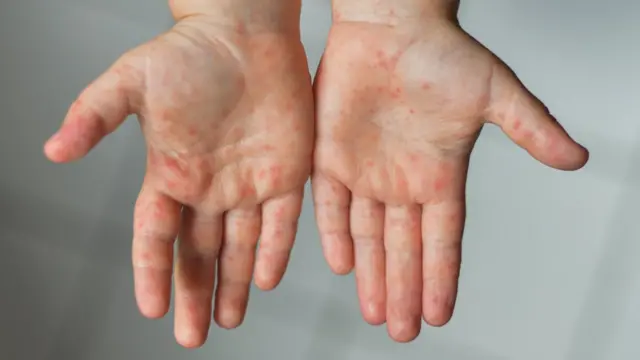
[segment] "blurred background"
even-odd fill
[[[0,6],[0,360],[231,359],[380,360],[384,359],[523,360],[623,360],[640,359],[637,343],[640,324],[640,226],[637,222],[640,186],[640,2],[629,0],[596,1],[462,0],[461,22],[466,29],[510,64],[530,89],[542,98],[573,136],[591,150],[591,161],[584,170],[574,173],[557,172],[537,163],[493,127],[485,129],[474,153],[468,184],[468,215],[459,303],[453,321],[443,329],[424,328],[421,336],[411,344],[401,345],[388,340],[385,328],[366,325],[359,313],[353,277],[332,276],[323,260],[309,196],[307,195],[291,266],[280,288],[268,294],[253,290],[246,323],[234,331],[212,330],[208,344],[196,351],[182,350],[173,340],[172,317],[157,321],[144,320],[138,313],[134,302],[130,261],[131,219],[144,168],[144,149],[137,123],[130,121],[82,162],[61,166],[50,165],[42,155],[42,142],[58,127],[68,107],[80,90],[125,51],[173,25],[165,1],[145,0],[10,0]],[[330,0],[305,0],[302,21],[303,37],[314,73],[330,26]]]

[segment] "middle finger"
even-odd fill
[[[415,204],[408,206],[387,206],[385,212],[384,242],[386,253],[387,318],[389,335],[395,340],[401,342],[407,342],[412,340],[419,334],[421,325],[422,265],[421,242],[421,208]]]

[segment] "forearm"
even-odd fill
[[[405,21],[419,20],[436,17],[456,18],[460,0],[332,0],[334,22],[343,20],[352,21],[360,21],[381,22],[393,24],[399,24]]]
[[[249,31],[253,29],[282,30],[298,30],[299,26],[301,7],[301,0],[168,0],[174,19],[179,20],[190,16],[205,15],[222,24],[244,28]]]

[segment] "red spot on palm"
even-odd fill
[[[436,192],[440,192],[446,187],[447,181],[446,183],[446,178],[442,176],[438,176],[434,181],[434,189]]]
[[[253,196],[256,194],[255,188],[253,186],[246,184],[242,186],[240,190],[240,196],[243,198],[245,198]]]
[[[406,194],[408,191],[408,182],[403,171],[400,166],[396,165],[394,171],[395,182],[397,187],[398,192],[401,194]]]
[[[431,88],[431,84],[430,83],[425,81],[421,85],[422,90],[429,90]]]
[[[242,34],[246,33],[246,29],[247,30],[244,24],[245,23],[240,22],[236,25],[235,29],[237,33]]]
[[[268,171],[268,175],[271,185],[275,188],[276,188],[280,185],[282,178],[282,170],[279,166],[275,165],[270,167]]]

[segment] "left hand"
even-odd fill
[[[313,146],[313,97],[306,59],[298,31],[299,3],[289,2],[291,16],[287,23],[265,15],[274,25],[254,21],[229,25],[230,11],[218,14],[200,14],[185,16],[168,32],[126,53],[113,66],[82,92],[70,109],[60,130],[45,146],[46,155],[54,162],[69,162],[85,156],[100,140],[118,127],[129,113],[137,113],[147,148],[147,170],[134,215],[133,261],[136,298],[142,315],[152,318],[161,317],[169,310],[172,278],[175,282],[175,338],[184,347],[200,347],[207,338],[212,315],[222,328],[238,327],[244,319],[253,274],[258,286],[266,290],[274,289],[284,275],[295,236],[302,203],[304,186],[310,173]],[[258,10],[236,1],[237,14],[255,16]],[[177,235],[179,239],[174,265],[174,241]],[[261,241],[256,255],[259,236]]]

